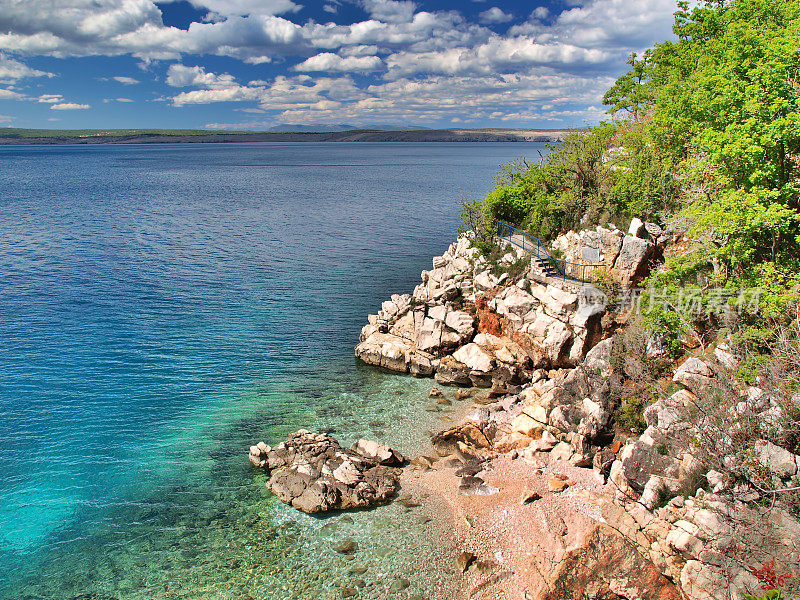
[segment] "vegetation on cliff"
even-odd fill
[[[759,289],[757,315],[737,325],[740,340],[753,350],[766,351],[774,337],[774,324],[791,322],[800,291],[796,274],[800,265],[800,111],[797,100],[800,95],[800,3],[796,0],[713,0],[691,9],[686,2],[680,3],[673,28],[678,41],[666,41],[629,60],[630,68],[603,97],[614,119],[587,131],[575,132],[537,164],[524,162],[502,166],[494,188],[485,199],[464,208],[470,226],[479,212],[488,226],[495,218],[513,223],[548,241],[560,232],[608,222],[623,226],[633,217],[658,222],[691,241],[681,251],[665,257],[665,263],[643,287],[655,286],[673,295],[688,289],[699,296],[701,305],[722,288],[732,295],[742,289]],[[651,323],[678,338],[697,317],[682,318],[671,311],[649,314]]]
[[[647,278],[641,282],[640,313],[624,315],[622,334],[615,337],[613,390],[617,430],[640,435],[656,415],[676,410],[685,432],[671,432],[669,442],[699,450],[703,484],[718,476],[741,505],[781,506],[800,515],[800,489],[795,481],[782,484],[766,455],[795,457],[800,454],[800,150],[800,0],[712,0],[692,8],[682,1],[675,15],[675,41],[666,41],[629,60],[630,68],[603,97],[612,119],[587,131],[575,132],[539,162],[503,165],[487,198],[464,205],[465,226],[476,231],[475,244],[491,257],[492,228],[496,219],[510,222],[547,242],[564,232],[610,223],[626,228],[633,216],[653,223],[667,232]],[[678,362],[682,378],[709,383],[688,394],[683,408],[670,408],[677,380],[668,376]],[[744,548],[745,530],[763,526],[755,523],[737,528]],[[717,373],[708,368],[715,358],[726,366]]]

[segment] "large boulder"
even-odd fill
[[[784,480],[785,479],[793,476],[800,471],[800,457],[766,440],[758,440],[755,444],[755,449],[760,465]]]
[[[629,491],[641,494],[653,475],[657,474],[665,480],[678,481],[680,473],[680,464],[672,457],[660,455],[652,445],[639,441],[623,446],[618,456],[617,460],[612,464],[609,478],[623,498]]]
[[[612,373],[611,357],[613,345],[613,338],[609,338],[595,345],[586,355],[584,359],[583,366],[585,371],[603,378],[608,378]]]
[[[453,358],[469,367],[473,371],[477,371],[487,373],[491,371],[494,366],[494,362],[492,358],[485,350],[475,343],[470,343],[460,348],[453,354]]]
[[[473,453],[492,449],[492,442],[486,431],[487,424],[479,421],[468,421],[432,436],[431,442],[437,453],[443,456],[465,451]]]
[[[612,225],[608,228],[598,226],[594,229],[588,229],[577,232],[572,231],[559,235],[551,246],[560,251],[567,262],[579,264],[599,264],[610,270],[614,266],[620,251],[624,234]],[[568,266],[568,275],[578,278],[581,274],[581,268]]]
[[[403,373],[407,372],[412,351],[409,342],[392,334],[376,332],[371,334],[368,338],[357,345],[355,349],[355,354],[359,359],[368,364],[381,367],[389,370]]]
[[[623,240],[622,246],[616,264],[623,285],[629,286],[633,284],[645,274],[647,269],[648,263],[654,249],[654,245],[651,241],[642,239],[628,234]]]
[[[563,318],[568,316],[577,309],[578,301],[578,295],[553,285],[535,285],[531,287],[531,295],[543,305],[546,313],[556,318]]]
[[[710,391],[713,385],[713,380],[714,374],[711,368],[702,360],[696,357],[690,357],[677,369],[673,377],[673,381],[682,385],[697,395],[705,395]]]
[[[470,386],[472,383],[470,376],[471,369],[466,365],[458,361],[452,356],[446,356],[440,360],[436,371],[435,380],[439,383],[445,385],[451,385]]]
[[[689,425],[685,420],[688,414],[688,409],[697,402],[697,398],[690,392],[686,390],[680,390],[666,398],[660,399],[644,410],[643,416],[648,427],[655,427],[663,433],[674,433],[678,430],[686,429]]]
[[[305,430],[298,430],[290,435],[287,441],[271,448],[262,443],[250,448],[249,458],[253,465],[268,470],[270,475],[266,485],[280,500],[306,513],[311,513],[371,507],[390,500],[399,488],[399,469],[393,468],[402,464],[405,460],[398,452],[386,446],[365,440],[360,440],[349,450],[342,448],[334,438],[326,434],[315,434]]]

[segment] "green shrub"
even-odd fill
[[[645,402],[639,397],[634,397],[623,398],[621,405],[614,414],[615,423],[622,429],[638,435],[644,432],[646,425],[643,415],[644,410],[646,406]]]

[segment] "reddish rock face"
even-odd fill
[[[650,600],[680,600],[681,596],[672,582],[664,576],[650,560],[642,556],[637,547],[611,527],[604,525],[598,525],[586,533],[579,546],[565,555],[558,570],[554,573],[547,590],[538,596],[536,600],[632,600],[638,598]]]
[[[503,329],[500,317],[488,307],[489,296],[483,295],[476,298],[476,308],[478,323],[478,332],[499,336],[503,336]]]

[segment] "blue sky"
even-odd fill
[[[263,129],[282,124],[334,124],[445,127],[517,127],[550,128],[581,126],[603,118],[602,94],[626,68],[626,57],[670,36],[675,0],[440,0],[185,0],[157,2],[150,0],[0,0],[0,126],[63,128],[166,128]]]

